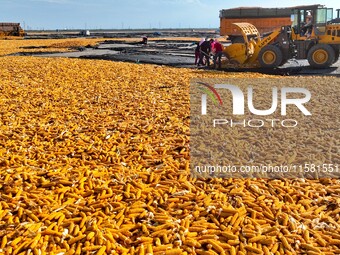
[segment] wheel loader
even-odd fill
[[[262,38],[255,26],[249,23],[233,23],[240,31],[244,41],[240,43],[234,43],[224,48],[223,52],[227,59],[223,61],[222,67],[225,68],[229,67],[250,68],[257,68],[261,67],[268,68],[274,68],[282,65],[295,55],[293,42],[291,39],[291,30],[290,26],[283,26],[266,36]]]
[[[275,68],[284,64],[290,59],[294,58],[299,59],[307,59],[310,65],[314,68],[327,68],[338,60],[339,56],[340,42],[340,27],[339,16],[334,20],[332,16],[333,12],[333,8],[326,8],[321,5],[314,5],[312,6],[303,6],[294,8],[292,16],[292,26],[283,26],[266,35],[260,35],[256,27],[249,23],[234,23],[234,25],[240,32],[243,38],[243,42],[239,43],[234,43],[224,48],[223,52],[227,59],[223,61],[223,67],[258,68]],[[309,24],[304,22],[309,15]],[[314,19],[310,18],[314,16]]]
[[[292,28],[292,39],[296,48],[297,54],[296,59],[307,59],[310,65],[315,68],[327,68],[337,61],[339,57],[340,43],[340,22],[339,11],[337,11],[337,18],[333,19],[333,8],[327,8],[322,5],[313,5],[311,6],[304,6],[293,8],[292,21],[293,21]]]

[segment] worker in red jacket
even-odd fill
[[[216,68],[216,63],[218,59],[218,68],[221,69],[221,58],[223,54],[223,46],[216,38],[212,43],[212,51],[213,55],[214,69]]]

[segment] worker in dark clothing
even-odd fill
[[[199,42],[197,42],[195,50],[195,64],[196,66],[199,62],[200,52],[200,47]]]
[[[148,40],[148,37],[147,36],[143,36],[142,38],[142,42],[141,43],[146,45]]]
[[[202,64],[203,66],[203,60],[205,57],[206,61],[206,65],[209,66],[210,64],[210,59],[211,45],[210,41],[206,40],[205,41],[201,43],[200,48],[200,57],[199,64]]]

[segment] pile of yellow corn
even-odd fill
[[[257,74],[217,74],[155,66],[87,60],[20,57],[1,57],[0,62],[0,214],[0,254],[154,254],[209,254],[266,254],[340,254],[340,197],[340,185],[337,179],[309,180],[219,179],[203,180],[190,178],[189,170],[189,79],[195,77],[261,77]]]
[[[21,52],[52,52],[67,51],[71,51],[72,48],[90,45],[93,46],[100,42],[106,39],[88,38],[75,38],[73,39],[57,39],[59,40],[53,39],[24,39],[0,40],[0,57],[10,54]]]

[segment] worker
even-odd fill
[[[213,55],[214,69],[216,69],[216,63],[218,59],[218,68],[221,69],[221,58],[223,54],[223,45],[216,39],[215,39],[212,44],[212,51]]]
[[[211,47],[210,40],[209,42],[206,38],[200,45],[200,53],[199,66],[200,64],[204,65],[203,61],[205,58],[206,62],[206,65],[209,66],[210,64],[210,59]]]
[[[146,45],[148,40],[148,37],[147,36],[143,36],[142,38],[142,42],[141,43]]]
[[[302,28],[301,32],[302,32],[301,36],[307,36],[308,39],[311,35],[313,26],[313,22],[312,15],[309,13],[306,17],[306,21]]]
[[[199,42],[196,43],[195,54],[195,65],[197,65],[199,61],[200,53],[200,46]]]

